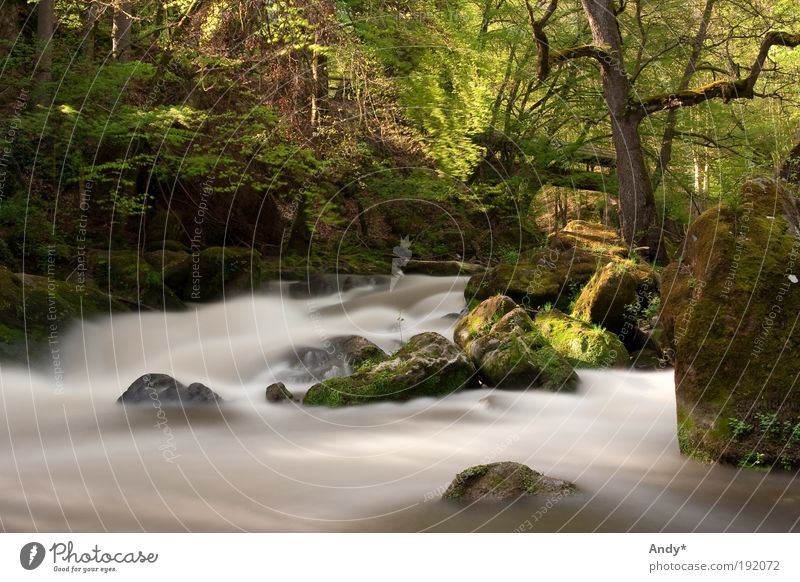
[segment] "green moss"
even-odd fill
[[[604,255],[608,257],[618,257],[623,258],[628,256],[629,248],[617,232],[598,223],[579,220],[569,221],[562,230],[552,236],[548,245],[555,248],[578,249],[598,255]]]
[[[481,360],[479,371],[489,385],[510,388],[519,388],[536,387],[556,391],[574,388],[575,373],[569,362],[547,342],[542,334],[537,331],[532,331],[522,335],[513,335],[505,339]]]
[[[310,387],[303,402],[309,405],[324,405],[334,407],[383,401],[403,401],[418,397],[433,397],[446,395],[461,389],[472,387],[476,385],[474,368],[457,348],[440,335],[429,332],[415,336],[389,359],[376,364],[359,366],[350,377],[330,379]]]
[[[572,314],[574,318],[601,325],[614,332],[621,334],[638,323],[639,312],[648,308],[650,298],[658,288],[657,278],[653,270],[648,265],[625,259],[610,262],[597,272],[585,286],[577,300]],[[634,306],[633,313],[630,306]]]
[[[701,447],[697,446],[698,438],[698,430],[693,418],[689,415],[679,406],[678,409],[678,442],[681,453],[698,462],[707,464],[713,463],[713,459],[711,455]]]
[[[47,343],[48,336],[52,333],[63,333],[74,320],[85,319],[107,314],[113,311],[127,311],[126,305],[115,299],[91,287],[80,288],[67,282],[30,275],[18,276],[0,266],[0,343],[4,346],[1,351],[7,355],[20,355],[25,353],[25,341],[34,353]]]
[[[682,416],[692,421],[684,435],[683,451],[700,450],[713,459],[750,468],[758,466],[797,466],[800,452],[789,436],[800,413],[800,401],[797,397],[797,361],[800,356],[800,329],[793,325],[794,315],[800,311],[800,290],[787,277],[800,271],[800,243],[791,233],[787,216],[780,213],[796,204],[789,193],[770,180],[758,180],[744,186],[742,205],[735,209],[724,206],[707,211],[694,222],[688,233],[681,260],[665,268],[660,320],[676,354],[675,360],[678,409],[692,411]]]
[[[574,387],[576,377],[569,361],[550,345],[544,334],[536,327],[528,314],[506,296],[495,296],[486,300],[458,321],[454,334],[455,342],[463,348],[478,369],[481,376],[488,385],[502,388],[521,389],[536,387],[554,390],[570,389]]]
[[[87,266],[91,283],[120,299],[131,304],[155,308],[182,308],[183,303],[162,278],[160,265],[155,267],[143,256],[134,251],[119,251],[93,250],[87,254]],[[170,254],[164,253],[164,257],[174,258]]]
[[[479,303],[476,307],[460,318],[456,324],[454,332],[454,340],[457,345],[464,347],[477,336],[487,333],[503,316],[517,307],[515,303],[509,298],[501,295],[497,295]]]
[[[465,297],[468,302],[478,299],[483,300],[498,294],[506,295],[526,308],[536,309],[548,302],[563,308],[567,308],[575,288],[583,286],[604,261],[599,256],[580,249],[567,249],[563,250],[546,249],[524,256],[519,262],[512,264],[501,264],[484,273],[477,274],[471,277],[465,289]]]
[[[263,264],[258,252],[251,249],[227,246],[225,247],[211,247],[201,251],[197,257],[192,257],[190,275],[184,286],[181,297],[187,301],[210,301],[242,293],[247,293],[259,287],[264,279]]]
[[[599,368],[626,364],[629,360],[629,354],[624,345],[615,334],[609,332],[598,326],[592,326],[587,323],[568,316],[553,308],[550,312],[539,313],[534,320],[534,324],[554,349],[576,367]]]

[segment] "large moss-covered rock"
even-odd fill
[[[552,235],[548,242],[548,247],[565,251],[574,249],[617,258],[626,258],[629,253],[629,248],[617,231],[598,223],[581,220],[572,220],[560,231]]]
[[[557,352],[564,357],[575,367],[598,368],[626,365],[630,358],[627,350],[624,345],[615,334],[599,327],[568,316],[556,309],[539,312],[534,319],[535,326],[542,333]]]
[[[29,350],[36,351],[51,340],[55,350],[64,332],[73,320],[104,315],[114,311],[125,311],[129,308],[123,303],[91,287],[82,287],[47,277],[15,274],[0,266],[0,355],[15,358],[24,356],[26,338]]]
[[[659,277],[649,265],[630,259],[609,262],[593,276],[582,290],[576,301],[573,316],[602,326],[628,340],[626,344],[633,345],[638,314],[647,307],[653,299],[659,296]]]
[[[518,307],[512,299],[503,295],[497,295],[484,301],[461,317],[456,323],[454,330],[454,340],[457,345],[464,348],[478,336],[489,332],[494,324],[498,322],[501,317]]]
[[[365,363],[350,376],[329,379],[311,387],[302,401],[308,405],[322,405],[334,407],[383,401],[404,401],[421,396],[443,396],[462,389],[476,387],[478,383],[474,367],[464,353],[444,337],[434,332],[426,332],[415,336],[390,358],[377,364]]]
[[[464,502],[495,502],[512,501],[524,496],[535,495],[558,497],[575,493],[577,489],[573,483],[548,477],[520,463],[506,461],[470,467],[458,474],[443,494],[443,499]]]
[[[547,248],[526,254],[513,264],[502,263],[488,271],[471,277],[465,289],[465,297],[470,304],[498,294],[505,295],[527,308],[540,308],[548,303],[567,310],[577,292],[594,274],[598,268],[612,260],[621,258],[627,254],[624,244],[616,233],[601,226],[581,221],[572,221],[561,231],[550,238]]]
[[[189,280],[191,275],[191,256],[186,250],[164,249],[158,249],[144,254],[143,257],[152,268],[158,271],[165,285],[178,294],[180,294]]]
[[[159,309],[167,308],[178,309],[185,307],[172,288],[166,285],[159,268],[152,265],[146,258],[135,251],[118,250],[114,251],[100,250],[92,250],[87,253],[87,269],[90,282],[100,289],[129,304]]]
[[[458,321],[454,331],[454,339],[463,349],[476,366],[481,377],[487,385],[500,388],[513,389],[541,388],[555,391],[574,389],[578,378],[572,366],[548,341],[544,334],[539,331],[528,314],[508,297],[496,296],[485,301]]]
[[[742,466],[767,466],[775,464],[796,468],[800,462],[800,386],[798,382],[798,362],[800,358],[800,283],[800,211],[797,200],[784,184],[767,178],[748,182],[743,188],[743,202],[739,207],[722,206],[705,211],[689,228],[680,258],[669,265],[664,272],[660,320],[674,352],[679,441],[682,452],[700,459],[724,461]]]
[[[191,255],[189,276],[184,285],[181,296],[184,301],[211,301],[227,296],[251,292],[259,287],[263,280],[262,263],[260,255],[256,250],[228,246],[226,247],[211,247]]]

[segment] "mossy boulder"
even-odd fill
[[[454,330],[454,340],[457,345],[464,348],[477,337],[490,331],[493,325],[498,322],[501,317],[517,308],[517,304],[509,297],[502,295],[497,295],[487,299],[461,317],[456,323]]]
[[[800,359],[800,325],[796,325],[800,306],[800,205],[786,184],[772,179],[758,179],[743,185],[741,206],[723,205],[706,211],[690,226],[679,257],[664,270],[660,320],[674,357],[679,440],[681,452],[699,459],[731,463],[745,467],[778,465],[794,469],[800,465],[800,389],[797,364]]]
[[[539,311],[534,320],[535,326],[546,338],[556,351],[570,362],[575,368],[605,368],[615,366],[625,366],[629,361],[629,355],[625,346],[616,335],[602,328],[568,316],[557,309],[546,311]]]
[[[525,465],[514,462],[497,462],[489,464],[473,466],[458,474],[443,494],[443,499],[464,502],[500,502],[517,500],[522,497],[534,495],[540,496],[557,497],[574,494],[577,490],[574,484],[566,481],[545,476]]]
[[[335,407],[384,401],[405,401],[413,398],[427,396],[443,396],[465,388],[477,387],[478,383],[474,367],[464,353],[444,337],[434,332],[426,332],[412,337],[401,349],[385,361],[375,364],[366,363],[356,369],[351,376],[328,379],[311,387],[303,399],[303,404]]]
[[[124,251],[91,250],[87,255],[87,268],[91,282],[100,289],[129,304],[157,309],[180,309],[185,306],[182,301],[163,279],[161,270],[150,263],[146,257],[134,251]]]
[[[184,244],[180,241],[188,242],[189,237],[180,217],[173,212],[163,209],[152,211],[146,218],[145,225],[145,235],[148,250],[154,250],[163,249],[168,244]]]
[[[154,269],[158,272],[165,285],[178,294],[181,294],[191,275],[191,255],[187,252],[183,250],[173,250],[161,249],[148,252],[143,255],[145,261]]]
[[[626,258],[629,254],[629,247],[621,237],[617,231],[598,223],[581,220],[572,220],[560,231],[551,235],[547,245],[551,248],[566,251],[575,249],[606,256],[620,258]]]
[[[571,364],[555,349],[538,329],[528,314],[508,297],[497,296],[487,300],[461,318],[456,324],[454,335],[455,342],[462,347],[477,368],[482,379],[487,385],[499,388],[512,389],[540,388],[554,391],[575,389],[577,377]]]
[[[627,252],[620,238],[613,230],[581,221],[572,221],[561,231],[551,236],[547,247],[524,255],[513,264],[502,263],[486,272],[472,276],[465,289],[465,296],[469,305],[498,294],[506,295],[529,310],[550,304],[567,311],[575,296],[601,266],[613,260],[622,258]]]
[[[0,355],[16,359],[24,356],[26,339],[30,350],[36,351],[51,340],[57,345],[72,320],[84,319],[107,314],[113,311],[128,311],[128,306],[94,288],[86,286],[82,287],[47,277],[15,274],[0,266]]]
[[[627,345],[633,347],[637,340],[636,328],[638,324],[638,314],[648,306],[659,294],[659,276],[649,265],[630,259],[609,262],[593,276],[582,290],[576,301],[572,316],[602,326],[619,335]]]
[[[227,246],[225,247],[211,247],[190,255],[190,270],[188,279],[184,284],[181,297],[184,301],[203,302],[239,294],[249,293],[257,289],[264,280],[260,254],[256,250]]]

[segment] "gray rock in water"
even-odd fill
[[[541,495],[551,497],[570,495],[577,491],[575,485],[567,481],[551,478],[535,471],[529,467],[515,462],[498,462],[490,464],[473,466],[459,473],[443,494],[443,499],[470,502],[495,502],[512,500],[529,495]]]
[[[266,400],[272,403],[276,403],[288,400],[290,401],[295,400],[294,396],[281,381],[270,385],[266,389]]]
[[[368,362],[377,363],[388,359],[388,355],[378,346],[372,342],[360,336],[353,335],[336,337],[331,340],[331,347],[336,355],[341,355],[345,362],[352,368],[356,368]]]
[[[355,369],[367,363],[377,363],[385,360],[389,357],[382,349],[372,342],[360,336],[351,335],[336,337],[328,340],[323,347],[296,347],[288,357],[297,359],[296,363],[292,365],[291,370],[281,375],[281,380],[293,382],[318,382],[332,378],[346,375]]]
[[[152,401],[164,403],[174,403],[207,404],[221,402],[222,398],[208,387],[200,383],[192,383],[188,387],[166,374],[154,373],[156,374],[145,374],[134,381],[118,399],[118,403],[140,403]]]

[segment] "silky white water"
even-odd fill
[[[794,531],[800,529],[800,483],[793,474],[756,472],[699,464],[678,454],[672,372],[580,371],[580,388],[574,395],[477,389],[445,397],[335,409],[304,407],[298,403],[268,404],[263,389],[278,378],[299,396],[311,383],[298,356],[338,335],[361,334],[390,351],[420,331],[436,331],[450,338],[455,314],[462,310],[465,279],[405,276],[393,287],[365,287],[316,299],[292,299],[278,282],[260,293],[174,313],[125,314],[75,326],[58,335],[59,362],[65,369],[63,381],[56,377],[52,358],[25,369],[0,363],[0,525],[4,531],[417,531],[421,530],[574,531]],[[471,465],[502,460],[520,461],[546,474],[576,482],[581,492],[574,497],[551,499],[532,498],[508,505],[463,507],[437,500],[457,472]],[[169,373],[184,383],[202,381],[226,399],[220,410],[206,408],[184,414],[178,409],[147,404],[123,407],[114,401],[133,380],[147,372]]]

